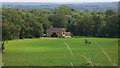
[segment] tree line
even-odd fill
[[[119,17],[117,12],[113,10],[109,9],[105,11],[83,11],[78,11],[71,8],[65,5],[63,5],[58,7],[54,10],[24,10],[14,9],[6,8],[2,8],[2,22],[3,20],[2,27],[2,38],[3,40],[7,40],[19,38],[20,39],[27,38],[31,38],[44,36],[45,33],[46,35],[46,30],[51,27],[64,28],[67,30],[65,31],[69,31],[75,36],[83,36],[100,37],[119,37],[118,32],[118,30],[120,26],[119,22],[118,24]]]

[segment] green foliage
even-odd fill
[[[120,26],[120,24],[118,22],[118,13],[110,9],[109,9],[104,12],[101,11],[97,12],[93,12],[85,11],[87,12],[77,11],[65,5],[61,5],[63,6],[59,6],[56,10],[23,10],[11,9],[7,9],[3,8],[2,16],[3,24],[3,30],[2,34],[3,36],[3,40],[13,39],[18,38],[22,39],[23,38],[28,38],[39,37],[43,36],[44,33],[46,33],[46,30],[51,27],[55,27],[60,28],[58,27],[64,28],[68,29],[66,30],[72,32],[73,35],[78,36],[86,36],[103,37],[118,37],[118,29]]]

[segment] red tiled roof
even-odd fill
[[[65,32],[65,29],[63,28],[49,28],[48,30],[47,28],[47,33],[52,33],[53,32],[60,33]]]

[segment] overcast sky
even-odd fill
[[[78,2],[116,2],[120,1],[120,0],[0,0],[0,1],[5,2],[72,2],[70,3],[75,2],[77,3]]]

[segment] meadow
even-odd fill
[[[92,44],[85,44],[85,40],[86,38],[33,38],[35,39],[20,39],[12,40],[8,41],[5,45],[5,51],[3,55],[2,54],[3,64],[6,66],[114,66],[118,65],[118,45],[117,47],[118,42],[116,41],[119,39],[113,38],[87,38]]]

